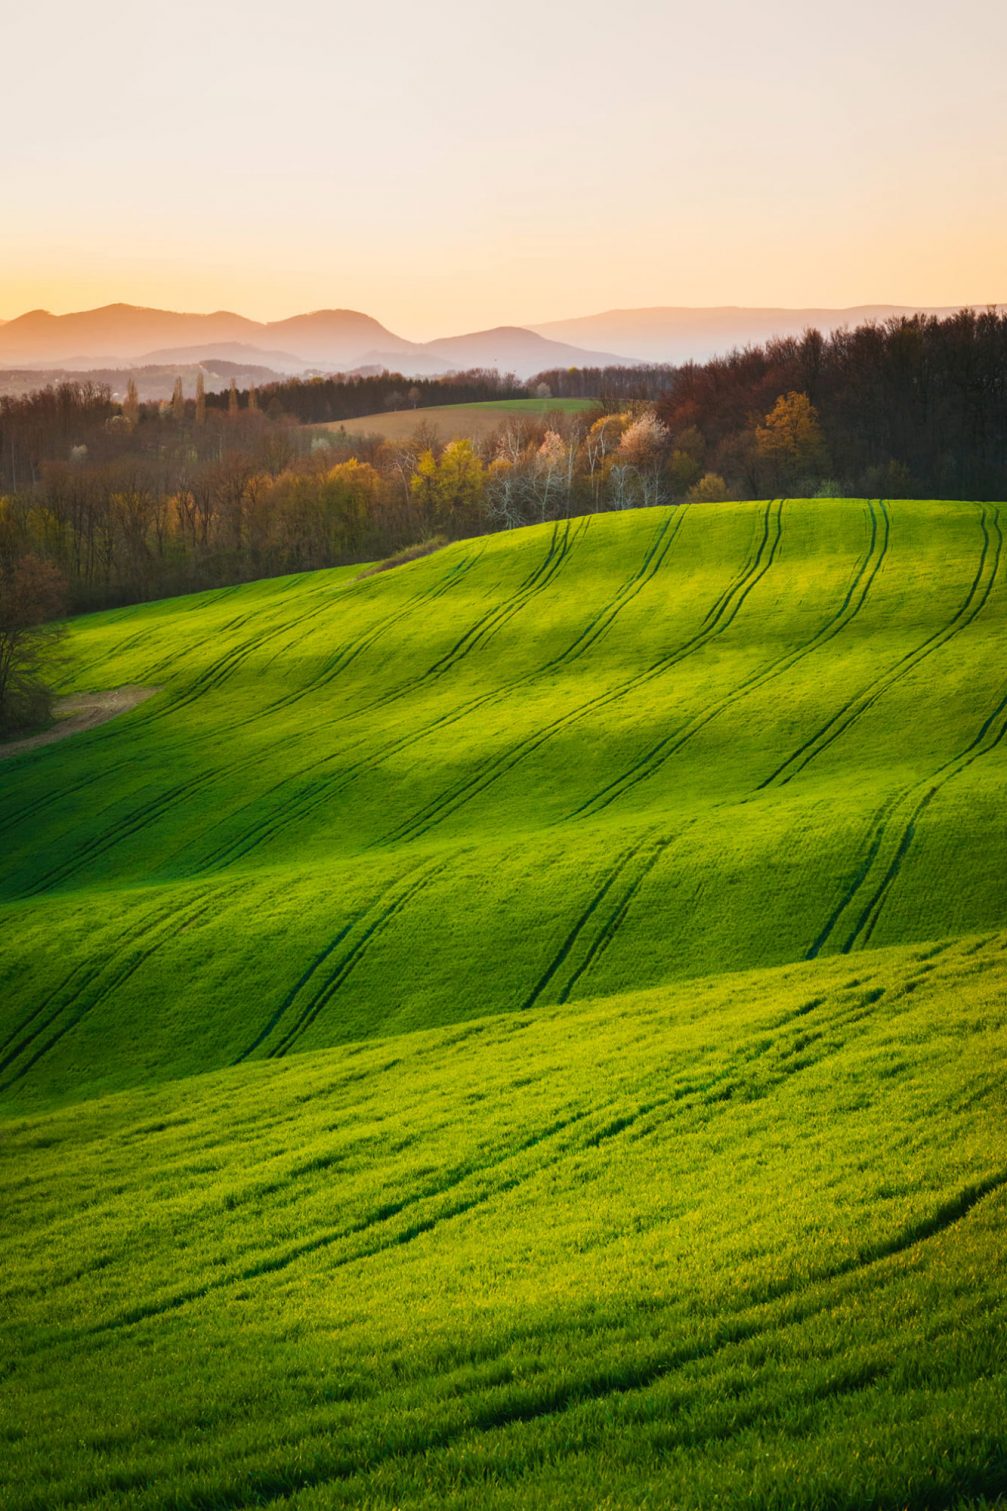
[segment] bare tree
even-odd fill
[[[636,500],[642,507],[656,505],[665,501],[664,462],[671,437],[668,429],[650,410],[640,413],[624,430],[619,442],[617,466],[627,470],[635,486]]]
[[[529,480],[537,503],[540,523],[551,517],[562,493],[563,484],[567,474],[569,449],[558,431],[549,429],[536,453]]]

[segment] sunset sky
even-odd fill
[[[943,304],[1007,301],[1007,7],[999,0],[847,0],[842,7],[744,0],[512,3],[492,7],[465,0],[388,0],[380,6],[253,0],[96,8],[47,0],[5,10],[0,30],[4,59],[0,318],[39,306],[62,312],[117,300],[193,310],[228,308],[262,319],[330,305],[363,309],[410,338],[650,304]]]

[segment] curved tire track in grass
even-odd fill
[[[324,1497],[326,1485],[345,1487],[338,1498],[348,1504],[345,1488],[352,1484],[352,1502],[368,1498],[373,1484],[365,1479],[393,1461],[398,1466],[420,1459],[437,1484],[436,1454],[469,1440],[484,1442],[523,1423],[555,1420],[582,1409],[595,1413],[597,1429],[611,1428],[613,1403],[636,1398],[653,1421],[653,1406],[642,1405],[647,1393],[666,1379],[753,1343],[774,1357],[789,1329],[805,1327],[843,1303],[851,1275],[859,1284],[884,1285],[886,1274],[877,1267],[954,1228],[984,1201],[997,1196],[1007,1181],[1006,1171],[973,1180],[920,1222],[895,1234],[883,1255],[852,1254],[842,1263],[792,1275],[784,1288],[765,1300],[748,1294],[692,1335],[671,1340],[655,1335],[648,1346],[629,1355],[604,1349],[606,1322],[595,1316],[568,1324],[568,1335],[582,1344],[571,1351],[573,1367],[561,1378],[533,1375],[519,1379],[491,1370],[485,1381],[466,1378],[460,1394],[464,1407],[439,1419],[414,1421],[409,1413],[389,1437],[355,1445],[333,1442],[331,1423],[319,1421],[299,1437],[297,1465],[255,1466],[245,1475],[228,1465],[214,1482],[202,1479],[198,1496],[236,1511],[265,1503],[281,1504],[305,1494]],[[778,1414],[752,1416],[745,1403],[732,1403],[731,1431],[748,1431],[755,1422],[777,1425],[796,1400],[803,1411],[819,1403],[839,1401],[872,1387],[890,1371],[887,1362],[836,1359],[836,1367],[821,1382],[807,1381]],[[923,1490],[927,1507],[958,1505],[966,1489],[995,1494],[1001,1478],[994,1464],[973,1471],[968,1487],[956,1482]],[[199,1299],[195,1290],[167,1297],[87,1331],[105,1333],[157,1317]],[[455,1493],[477,1497],[485,1491],[485,1456],[480,1450],[451,1482]],[[665,1452],[696,1445],[696,1425],[687,1420],[670,1441],[667,1429],[661,1441]],[[401,1232],[400,1244],[430,1229],[422,1218]],[[479,1199],[434,1217],[432,1225],[479,1205]],[[707,1446],[718,1446],[724,1433],[720,1429],[697,1439]],[[206,1287],[215,1290],[233,1281],[214,1276]],[[753,1361],[739,1354],[738,1367],[750,1372]],[[500,1347],[484,1356],[493,1364],[504,1355]],[[314,1250],[325,1247],[327,1235],[319,1235]],[[339,1256],[337,1267],[354,1260]]]
[[[252,640],[244,642],[232,652],[227,652],[196,678],[199,685],[189,684],[175,700],[159,701],[155,707],[141,714],[130,725],[132,731],[163,719],[187,705],[214,684],[206,684],[204,679],[213,677],[225,663],[231,670],[231,654],[239,654],[242,661],[255,649],[291,627],[313,618],[332,604],[342,594],[337,590],[335,594],[329,593],[324,603]],[[107,782],[110,777],[129,767],[133,758],[126,756],[113,764],[63,786],[51,789],[29,806],[18,810],[5,820],[0,820],[0,833],[22,822],[25,817],[44,811],[48,807],[98,782]],[[116,735],[118,730],[89,732],[89,750],[99,750],[103,742]],[[257,608],[228,622],[232,628],[257,616],[262,610]],[[165,670],[177,664],[172,656],[157,662],[156,667]],[[261,715],[257,714],[228,728],[257,721]],[[217,739],[222,730],[218,726],[207,738]],[[226,774],[228,767],[211,775]],[[215,633],[220,633],[229,626],[221,626]]]
[[[586,527],[571,532],[568,520],[562,532],[556,526],[545,557],[510,597],[486,612],[446,656],[444,670],[519,611],[536,594],[544,590],[566,560],[576,540]],[[328,777],[317,777],[290,798],[282,814],[269,814],[246,834],[219,847],[202,863],[202,870],[228,864],[275,837],[282,822],[283,828],[312,812],[332,794]],[[341,651],[321,677],[264,710],[267,714],[283,706],[289,706],[335,677],[398,621],[455,586],[480,557],[478,552],[453,568],[445,580],[420,594],[415,601],[389,616],[352,646]],[[318,772],[317,760],[276,786],[276,790]],[[188,796],[188,790],[178,792],[154,815],[159,818],[170,806]],[[436,665],[416,680],[423,681],[436,671]],[[229,774],[227,767],[212,773],[217,777]],[[374,756],[365,757],[361,767],[372,764]],[[345,752],[337,752],[330,759],[337,763]],[[478,700],[480,707],[488,695]],[[401,688],[391,696],[401,695]],[[261,806],[261,798],[253,806]]]
[[[616,905],[591,942],[580,964],[574,969],[557,999],[561,1004],[570,1000],[579,981],[598,961],[614,941],[635,899],[665,851],[677,836],[667,836],[652,840],[640,866],[634,868],[627,885],[616,901]]]
[[[560,716],[487,762],[481,770],[463,779],[376,842],[383,846],[415,840],[492,786],[558,734],[569,729],[584,718],[637,690],[699,651],[724,632],[734,620],[748,596],[769,569],[777,553],[782,531],[782,500],[767,503],[757,541],[742,570],[706,616],[702,628],[644,670]]]
[[[628,882],[616,896],[615,905],[589,942],[581,962],[572,972],[565,987],[554,1000],[562,1004],[568,1000],[577,981],[609,944],[624,918],[630,903],[670,840],[656,837],[653,831],[649,831],[620,853],[612,866],[607,869],[584,909],[577,918],[550,962],[520,1005],[520,1011],[527,1011],[537,1006],[576,949],[595,916],[628,872]],[[643,851],[641,864],[634,864]]]
[[[653,775],[707,725],[735,704],[785,673],[805,657],[813,653],[836,636],[854,619],[866,600],[886,557],[891,523],[884,502],[880,501],[882,520],[880,546],[877,514],[873,502],[869,501],[870,534],[868,548],[856,566],[852,580],[839,607],[807,641],[775,658],[765,667],[751,674],[673,731],[656,742],[619,776],[613,779],[570,813],[569,818],[593,817]]]
[[[982,507],[980,515],[982,542],[977,570],[964,599],[955,612],[941,629],[933,632],[911,651],[907,652],[891,667],[848,700],[811,736],[799,746],[765,778],[758,784],[757,791],[788,783],[836,741],[899,681],[918,668],[921,663],[972,623],[987,602],[999,569],[1003,543],[998,510]],[[992,564],[987,571],[992,549]],[[991,540],[990,521],[994,525]]]
[[[932,775],[892,796],[879,812],[868,851],[852,883],[805,958],[815,958],[827,943],[841,919],[868,884],[889,831],[898,820],[899,838],[887,866],[859,913],[841,948],[844,954],[869,944],[888,897],[914,841],[919,822],[941,790],[974,763],[999,747],[1007,734],[1007,697],[1005,693],[983,724],[972,742],[954,757],[943,763]],[[908,799],[912,803],[904,820],[899,818],[899,810]],[[913,800],[922,785],[926,789]]]
[[[562,655],[458,706],[376,749],[372,747],[359,759],[331,774],[321,774],[320,767],[341,761],[345,752],[337,752],[320,762],[313,762],[277,784],[271,791],[278,792],[294,783],[305,783],[284,802],[242,834],[216,848],[199,862],[202,870],[229,864],[241,859],[294,824],[300,822],[342,792],[378,762],[403,751],[434,733],[529,685],[555,667],[568,653]],[[639,567],[627,578],[615,595],[591,621],[591,629],[604,614],[607,618],[597,637],[606,632],[625,607],[653,580],[665,559],[685,516],[676,512],[676,522],[669,538],[664,539],[670,520],[663,523]],[[573,651],[585,634],[581,631],[568,648]],[[248,807],[261,807],[260,798]],[[367,708],[354,711],[353,718]]]
[[[357,582],[343,586],[324,585],[317,590],[321,601],[310,605],[301,613],[282,621],[271,629],[264,629],[227,650],[195,676],[193,680],[181,688],[173,699],[148,716],[144,723],[148,724],[168,718],[188,706],[202,695],[219,687],[248,659],[280,636],[286,636],[301,626],[314,620],[363,586]],[[238,623],[267,614],[276,608],[271,602],[240,617]],[[155,670],[174,664],[174,657],[159,664]]]
[[[545,557],[522,581],[514,591],[482,614],[446,653],[424,671],[408,679],[398,687],[355,710],[354,717],[394,703],[447,673],[470,652],[491,640],[502,627],[551,584],[558,573],[568,562],[571,553],[588,528],[590,520],[585,517],[571,531],[571,520],[564,520],[562,530],[557,522],[554,526]],[[484,695],[474,706],[481,706],[489,697],[500,697],[505,689],[496,688],[492,695]],[[528,680],[527,676],[511,680],[514,687]]]
[[[481,558],[482,552],[477,551],[460,559],[445,575],[443,579],[417,595],[413,600],[379,622],[370,632],[366,632],[349,646],[341,647],[307,683],[264,707],[261,713],[244,722],[254,722],[265,716],[287,709],[333,682],[360,656],[403,619],[420,610],[459,585]]]
[[[183,802],[204,784],[206,777],[201,773],[169,788],[135,808],[108,830],[79,847],[68,860],[44,873],[22,889],[19,895],[26,898],[36,896],[60,885],[119,844],[133,836],[178,803]]]
[[[628,604],[639,595],[659,572],[684,522],[684,512],[678,506],[659,526],[652,543],[646,552],[639,568],[624,581],[610,600],[597,611],[566,649],[543,666],[540,674],[571,664],[607,634]]]
[[[279,1029],[279,1036],[265,1051],[265,1058],[281,1058],[290,1052],[359,963],[372,943],[419,892],[432,883],[457,856],[416,865],[396,880],[376,901],[359,910],[340,928],[327,946],[318,953],[256,1037],[235,1059],[235,1064],[247,1059]],[[296,1011],[291,1021],[286,1020],[305,990],[308,998]],[[336,955],[345,942],[347,947]]]
[[[554,526],[545,558],[522,582],[514,592],[489,609],[435,662],[430,666],[422,679],[441,676],[473,650],[492,639],[503,625],[549,585],[565,562],[576,540],[583,534],[586,524],[571,531],[570,519]]]
[[[241,763],[230,762],[173,787],[134,810],[97,841],[83,847],[75,856],[46,873],[22,895],[31,896],[54,887],[67,880],[90,862],[133,835],[146,824],[160,819],[178,804],[185,801],[208,781],[234,775]],[[67,789],[61,789],[38,800],[31,811],[40,811],[53,802],[98,781],[106,781],[116,771],[130,764],[130,758],[126,758],[115,766],[89,776]],[[376,640],[395,622],[421,605],[417,602],[410,604],[375,627],[373,633],[349,652],[343,664],[347,665],[369,644]],[[200,693],[211,690],[214,682],[201,681],[197,692],[193,691],[197,684],[191,684],[183,699],[177,700],[161,711],[164,716],[182,707]],[[332,599],[327,596],[325,603],[263,637],[256,643],[260,645],[289,627],[315,617],[331,605]],[[216,727],[211,735],[214,739],[246,722],[255,722],[260,716]],[[243,661],[250,653],[253,643],[245,642],[234,651]],[[224,656],[204,675],[211,676],[226,660]],[[23,811],[9,822],[19,822],[26,815]],[[474,557],[468,560],[464,570],[474,562]],[[422,594],[421,600],[432,595]]]
[[[159,820],[176,805],[187,800],[204,782],[234,774],[232,763],[174,787],[134,809],[109,832],[42,877],[23,895],[29,896],[56,887],[148,823]],[[584,529],[571,531],[569,520],[555,527],[545,555],[512,595],[488,611],[444,657],[453,665],[488,632],[493,633],[552,581]],[[203,870],[233,862],[274,837],[279,829],[308,816],[374,761],[373,752],[337,778],[334,790],[331,777],[317,778],[293,796],[282,815],[267,815],[249,833],[216,849],[204,863]],[[244,641],[205,670],[184,692],[182,697],[160,709],[157,717],[166,716],[218,684],[259,646],[325,611],[335,601],[343,602],[350,593],[364,590],[364,584],[355,583],[335,595],[323,588],[324,602],[251,642]],[[399,620],[454,587],[480,558],[477,552],[456,565],[442,581],[381,622],[351,647],[342,649],[320,678],[266,708],[265,713],[294,702],[342,671]],[[609,605],[609,625],[627,602],[649,582],[663,561],[671,540],[658,555],[658,548],[672,520],[664,521],[640,568],[627,580],[615,606]],[[476,699],[418,731],[392,742],[380,755],[394,754],[446,723],[452,723],[547,669],[542,668]],[[56,801],[108,777],[130,761],[126,760],[39,799],[31,811],[40,811]],[[319,771],[317,760],[278,785],[278,789]],[[233,626],[256,616],[257,609],[228,622]],[[23,810],[8,822],[18,824],[26,816]],[[343,752],[330,758],[338,762]],[[214,728],[214,739],[222,732]]]
[[[157,1319],[200,1301],[210,1291],[224,1290],[285,1271],[300,1261],[341,1244],[348,1246],[330,1260],[330,1270],[363,1262],[416,1239],[503,1196],[613,1139],[641,1137],[655,1117],[665,1121],[684,1115],[698,1101],[708,1104],[729,1099],[764,1060],[775,1083],[785,1081],[809,1062],[790,1063],[803,1052],[807,1039],[803,1017],[788,1012],[753,1042],[741,1044],[726,1062],[692,1080],[677,1078],[671,1089],[629,1104],[624,1089],[600,1107],[588,1098],[526,1133],[489,1158],[472,1158],[413,1190],[379,1202],[357,1219],[243,1258],[236,1266],[199,1284],[146,1300],[84,1330],[87,1335],[108,1333]],[[968,1216],[977,1205],[1007,1187],[1007,1171],[998,1169],[981,1174],[896,1231],[810,1272],[786,1277],[747,1295],[741,1309],[727,1312],[719,1325],[727,1333],[703,1345],[703,1352],[741,1340],[767,1327],[786,1326],[806,1315],[814,1315],[827,1300],[801,1294],[814,1285],[834,1283],[895,1258],[940,1235]],[[815,1065],[848,1047],[848,1035],[836,1038],[837,1027],[860,1034],[879,994],[867,993],[868,1012],[849,1012],[839,1000],[827,1018]],[[765,1318],[765,1307],[784,1307],[783,1316]],[[792,1036],[781,1044],[780,1033]]]
[[[807,960],[818,957],[878,870],[879,863],[885,867],[876,880],[866,903],[861,906],[840,948],[843,954],[869,943],[883,908],[912,845],[919,822],[941,789],[976,762],[1000,746],[1007,734],[1007,692],[998,701],[968,746],[940,764],[933,773],[892,793],[875,815],[868,847],[847,888],[806,953]],[[998,511],[994,511],[994,532],[996,536],[993,571],[983,587],[977,606],[964,623],[959,622],[953,633],[972,623],[989,599],[1001,564],[1002,544]],[[893,850],[887,851],[886,842],[895,830],[899,834]]]
[[[137,972],[164,944],[174,942],[180,935],[219,905],[223,897],[233,895],[234,888],[222,893],[219,889],[203,889],[195,905],[179,915],[175,902],[156,905],[117,941],[110,958],[104,957],[94,966],[82,965],[69,973],[57,987],[24,1022],[22,1039],[0,1058],[0,1074],[13,1068],[12,1073],[0,1085],[0,1091],[5,1091],[21,1079],[90,1013]],[[46,1031],[58,1024],[56,1031],[41,1044],[36,1043]],[[54,1009],[40,1022],[34,1021],[49,1008]]]

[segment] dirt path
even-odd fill
[[[6,743],[0,743],[0,760],[59,741],[79,732],[95,727],[135,707],[160,690],[155,687],[126,686],[105,692],[71,695],[57,700],[54,710],[57,721],[56,725],[36,735]]]

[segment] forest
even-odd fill
[[[140,403],[133,391],[118,405],[98,383],[66,382],[21,398],[0,398],[0,595],[10,608],[20,563],[29,558],[28,580],[37,582],[39,561],[60,575],[71,610],[89,610],[286,573],[383,558],[437,535],[454,538],[581,514],[641,506],[773,496],[1007,498],[1007,315],[964,311],[948,319],[907,317],[825,336],[814,330],[700,364],[559,370],[540,374],[527,384],[485,370],[417,381],[395,374],[286,381],[258,389],[184,397],[180,381],[169,403]],[[423,422],[427,406],[519,397],[528,393],[597,399],[593,410],[532,416],[501,412],[498,428],[484,442],[445,441]],[[405,443],[309,426],[410,406],[417,408],[415,434]]]

